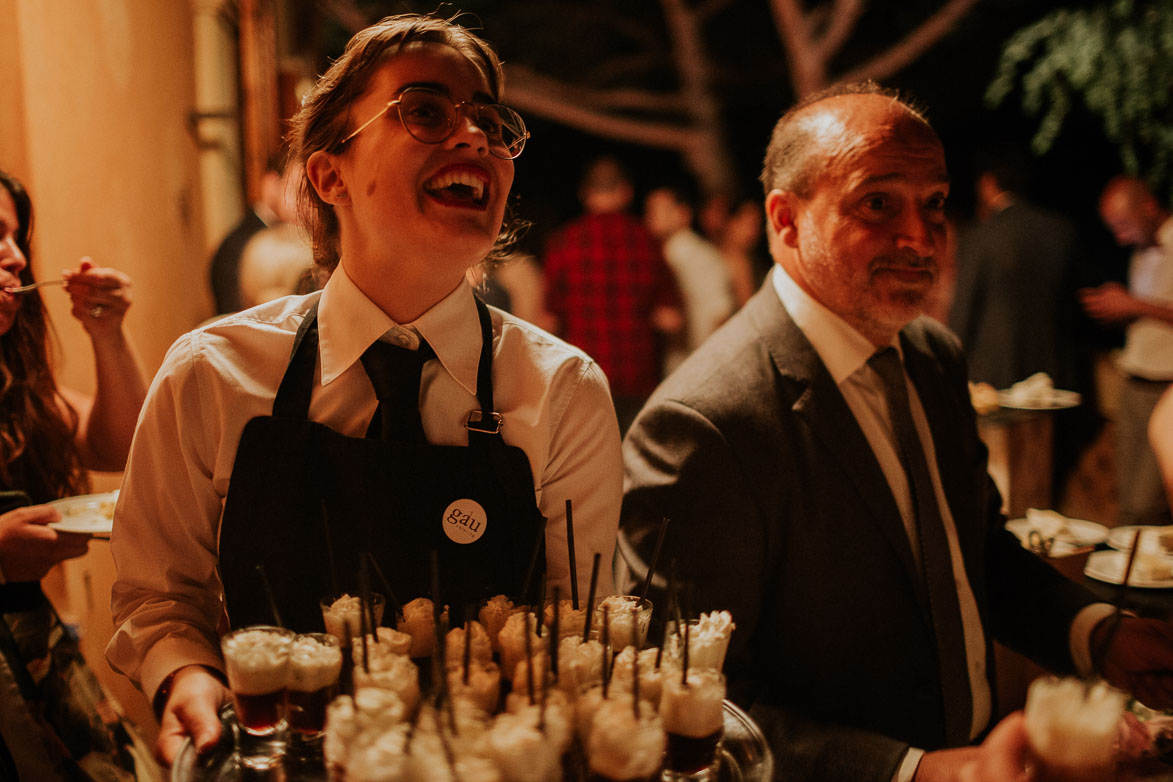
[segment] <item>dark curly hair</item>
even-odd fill
[[[39,291],[22,295],[20,310],[8,331],[0,336],[0,487],[23,490],[37,503],[88,491],[89,481],[74,443],[80,416],[61,396],[51,370],[50,344],[52,332]],[[33,217],[32,201],[22,183],[0,169],[0,184],[14,201],[18,223],[15,233],[16,244],[29,262],[20,273],[21,284],[34,283],[30,251]]]

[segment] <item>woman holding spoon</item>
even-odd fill
[[[50,327],[39,290],[26,288],[34,283],[29,260],[33,211],[30,197],[18,180],[0,170],[0,305],[0,693],[0,777],[15,771],[21,779],[90,779],[77,762],[85,755],[88,770],[104,778],[136,778],[133,743],[116,714],[81,657],[76,635],[64,627],[41,590],[40,580],[54,564],[86,553],[90,535],[55,530],[48,525],[61,519],[59,511],[45,502],[89,491],[87,469],[122,470],[146,387],[121,325],[130,301],[130,281],[122,272],[96,267],[88,258],[63,277],[73,312],[91,339],[97,372],[96,394],[91,398],[56,384],[49,361]]]

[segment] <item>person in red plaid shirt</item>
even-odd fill
[[[544,261],[548,309],[558,320],[560,335],[592,356],[608,376],[621,431],[625,430],[660,380],[659,336],[680,332],[684,323],[678,288],[656,242],[639,219],[627,213],[635,194],[630,179],[617,160],[605,156],[590,164],[578,191],[586,213],[558,230],[548,242]]]

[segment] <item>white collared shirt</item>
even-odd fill
[[[1163,381],[1173,380],[1173,325],[1154,318],[1140,318],[1127,325],[1125,345],[1119,360],[1120,368],[1126,373],[1150,380]],[[1173,216],[1160,225],[1157,234],[1157,245],[1133,252],[1129,268],[1129,290],[1132,295],[1168,306],[1173,305]]]
[[[116,512],[111,546],[118,572],[111,596],[115,631],[106,653],[111,663],[152,695],[164,678],[178,667],[194,663],[221,669],[217,629],[223,610],[216,556],[220,519],[241,432],[251,417],[270,415],[276,390],[286,369],[296,331],[309,307],[320,297],[318,313],[320,352],[308,417],[343,434],[362,438],[378,401],[359,359],[364,350],[379,337],[413,348],[422,334],[439,358],[426,364],[421,379],[421,418],[429,443],[466,446],[468,413],[481,408],[474,393],[482,338],[472,290],[464,283],[410,324],[396,324],[355,285],[341,264],[321,294],[283,298],[209,324],[181,337],[171,348],[152,384],[140,418]],[[539,511],[549,519],[546,531],[548,584],[569,591],[565,501],[573,500],[579,591],[587,589],[594,552],[610,563],[619,516],[622,480],[619,432],[605,377],[597,365],[581,351],[523,321],[493,309],[493,384],[495,409],[504,416],[503,439],[527,453]],[[601,569],[599,594],[612,592],[610,568]]]

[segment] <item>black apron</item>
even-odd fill
[[[480,408],[468,416],[468,447],[349,437],[307,418],[318,354],[317,304],[310,309],[297,333],[291,359],[275,398],[272,416],[258,416],[247,423],[239,442],[220,529],[219,564],[230,627],[274,622],[256,565],[263,565],[284,624],[299,632],[322,631],[319,599],[338,590],[357,595],[359,562],[365,551],[373,555],[399,601],[431,596],[431,551],[438,551],[441,600],[455,611],[453,621],[459,621],[461,609],[499,593],[527,603],[535,601],[545,573],[544,519],[536,505],[532,475],[524,450],[505,444],[500,435],[501,417],[492,410],[492,325],[487,307],[476,299],[482,339],[476,389]],[[533,568],[528,595],[521,594],[528,569]],[[384,591],[374,575],[371,589]],[[389,610],[384,623],[395,624]]]

